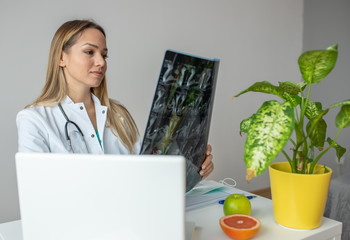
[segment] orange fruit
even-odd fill
[[[226,198],[224,202],[223,209],[225,215],[240,214],[250,215],[251,213],[251,204],[248,198],[245,196],[241,194],[231,194]]]
[[[242,240],[251,238],[256,235],[259,230],[261,226],[261,222],[258,219],[248,215],[240,214],[235,214],[226,216],[220,218],[219,222],[222,229],[230,238],[238,240]]]

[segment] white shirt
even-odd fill
[[[18,131],[18,152],[41,152],[64,153],[72,152],[65,135],[65,128],[66,120],[63,115],[58,106],[49,107],[41,106],[32,106],[19,112],[16,119]],[[92,94],[95,106],[98,133],[101,141],[101,146],[98,140],[96,133],[83,103],[75,103],[68,97],[60,103],[69,119],[77,124],[83,133],[88,153],[97,154],[130,154],[129,150],[121,143],[118,137],[113,134],[110,128],[106,128],[107,110],[107,106],[102,106],[98,98]],[[134,153],[138,154],[140,149],[140,144],[139,139],[134,146]]]

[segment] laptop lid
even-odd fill
[[[185,161],[183,157],[179,156],[149,155],[97,155],[75,154],[31,153],[16,153],[16,166],[23,236],[23,240],[80,240],[108,240],[112,239],[145,240],[161,240],[168,239],[181,240],[185,239]]]

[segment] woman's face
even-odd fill
[[[107,67],[106,59],[108,50],[107,49],[105,36],[98,30],[93,28],[89,28],[84,30],[73,46],[67,51],[62,53],[60,65],[63,69],[69,90],[73,90],[77,91],[84,90],[89,90],[93,87],[98,87],[104,77]]]

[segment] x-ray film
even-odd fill
[[[189,190],[199,182],[201,178],[199,171],[205,158],[205,153],[208,142],[209,131],[217,76],[219,64],[219,59],[208,59],[168,50],[165,54],[147,124],[141,149],[141,154],[156,154],[181,155],[186,158],[186,189]]]

